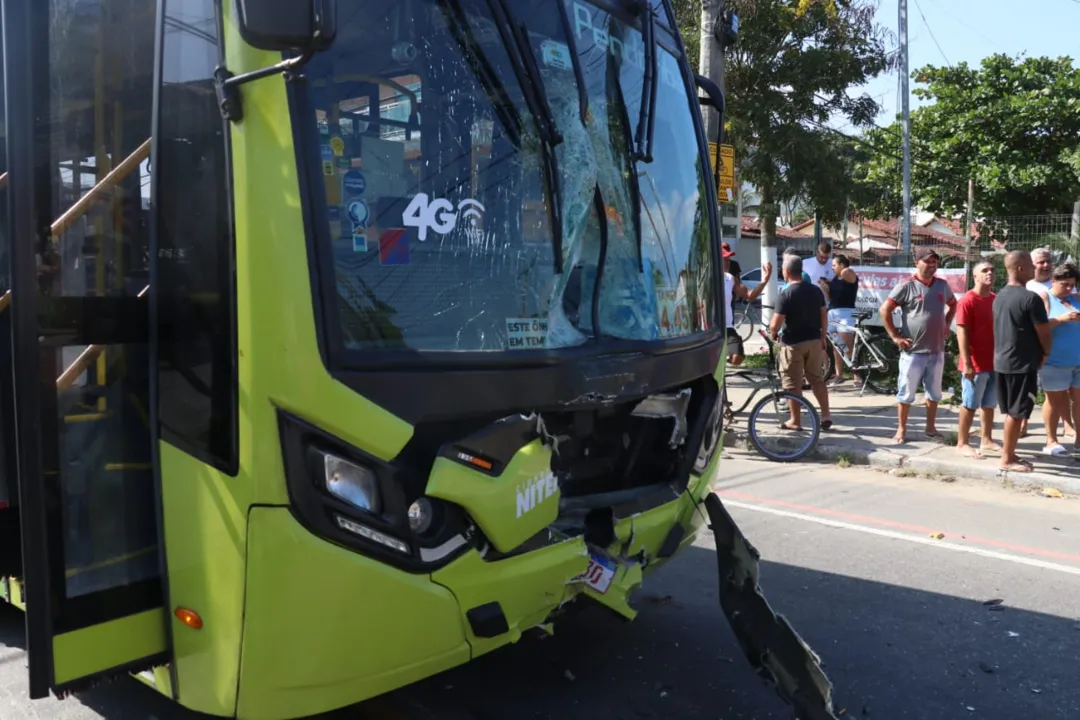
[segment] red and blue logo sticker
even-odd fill
[[[401,266],[408,265],[410,260],[410,249],[409,234],[406,229],[395,228],[384,231],[379,238],[379,248],[380,264],[384,266]]]

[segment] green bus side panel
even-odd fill
[[[410,575],[317,538],[298,524],[286,508],[257,507],[251,510],[246,608],[238,715],[245,720],[272,720],[301,717],[342,707],[394,689],[468,661],[469,656],[460,609],[452,594],[425,575]]]
[[[245,110],[244,121],[231,127],[237,259],[238,364],[241,405],[241,474],[253,489],[253,503],[284,506],[289,503],[280,448],[277,407],[293,413],[359,449],[386,460],[398,455],[412,435],[412,427],[333,379],[324,366],[318,343],[295,153],[284,80],[278,75],[244,85],[241,92]],[[262,53],[242,44],[231,21],[226,24],[228,66],[236,74],[279,63],[280,53]]]
[[[147,657],[166,651],[165,621],[163,609],[158,608],[53,637],[54,684],[62,685],[77,679],[97,674],[128,663],[133,658]]]
[[[164,507],[164,529],[169,576],[170,608],[179,694],[179,701],[188,708],[211,714],[234,715],[243,617],[245,550],[248,498],[251,490],[245,479],[228,477],[168,444],[160,443]],[[203,620],[203,627],[197,630],[187,627],[176,618],[174,612],[178,607],[196,611]]]

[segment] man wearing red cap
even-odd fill
[[[725,299],[727,346],[727,354],[730,364],[734,366],[741,364],[746,356],[742,338],[738,334],[734,327],[733,298],[737,296],[749,304],[754,302],[764,290],[771,276],[773,266],[767,262],[762,268],[762,280],[752,291],[747,289],[732,272],[733,258],[735,254],[731,249],[729,244],[725,242],[722,246],[722,252],[725,275]]]

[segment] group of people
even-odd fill
[[[1065,457],[1080,452],[1080,440],[1076,433],[1080,394],[1080,298],[1076,294],[1080,271],[1075,264],[1067,262],[1053,268],[1050,250],[1042,248],[1030,253],[1022,251],[1009,252],[1004,261],[1009,283],[998,292],[992,292],[994,267],[983,261],[975,269],[975,287],[963,296],[957,316],[960,369],[963,374],[963,400],[958,433],[958,452],[979,459],[989,452],[1001,452],[1000,467],[1016,472],[1031,472],[1031,463],[1016,456],[1017,440],[1027,433],[1027,422],[1033,410],[1040,387],[1045,394],[1042,412],[1047,438],[1042,452],[1050,456]],[[1005,417],[1003,448],[992,440],[995,404]],[[969,434],[976,410],[981,411],[981,441],[978,449],[970,447]],[[1073,438],[1072,452],[1060,442],[1058,429],[1061,424]]]
[[[945,280],[937,275],[940,258],[932,248],[920,247],[915,250],[916,273],[893,288],[878,310],[885,330],[900,350],[897,396],[898,422],[893,441],[905,444],[910,409],[921,386],[926,399],[925,437],[943,440],[937,428],[937,408],[942,399],[946,341],[956,320],[962,389],[957,448],[963,455],[977,459],[998,452],[1002,469],[1030,473],[1033,465],[1015,454],[1019,438],[1024,435],[1040,388],[1047,397],[1042,410],[1047,436],[1043,452],[1054,457],[1080,453],[1077,425],[1080,421],[1080,297],[1076,294],[1080,271],[1072,262],[1053,267],[1049,249],[1009,252],[1004,259],[1009,282],[995,294],[994,264],[984,261],[974,267],[974,288],[957,298]],[[808,382],[820,407],[823,430],[832,426],[828,392],[822,373],[830,324],[849,349],[854,337],[844,327],[853,327],[858,278],[845,255],[831,256],[829,243],[820,244],[814,257],[806,261],[791,251],[784,252],[781,273],[785,282],[769,326],[769,337],[780,343],[779,370],[784,389],[801,395],[804,381]],[[772,265],[764,265],[760,284],[750,291],[729,271],[733,251],[724,243],[730,363],[741,364],[745,352],[732,324],[731,301],[736,296],[753,303],[771,278]],[[1000,445],[993,438],[995,408],[1005,415],[1003,441]],[[801,429],[798,404],[790,403],[791,417],[782,427],[796,431]],[[981,420],[979,448],[970,445],[970,434],[977,411]],[[1062,444],[1058,430],[1060,425],[1074,439],[1071,451]],[[843,380],[839,347],[836,360],[838,381]]]
[[[769,334],[774,342],[779,342],[779,371],[783,388],[800,395],[805,382],[809,384],[821,411],[822,429],[829,430],[832,426],[828,392],[822,372],[828,352],[828,334],[830,324],[837,331],[845,348],[852,348],[854,335],[844,329],[854,327],[858,278],[846,256],[839,253],[833,258],[831,245],[824,241],[818,247],[814,258],[806,262],[792,250],[785,250],[781,264],[782,277],[786,284],[780,295],[770,323]],[[732,266],[734,253],[726,242],[723,249],[728,317],[728,358],[732,365],[741,365],[745,354],[742,341],[733,327],[732,298],[737,297],[752,303],[766,287],[773,270],[770,263],[763,265],[761,282],[751,291],[742,284]],[[801,406],[791,402],[789,419],[780,427],[793,431],[801,430]],[[843,381],[842,350],[838,346],[835,350],[837,383]]]

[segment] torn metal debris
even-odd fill
[[[686,416],[692,392],[689,388],[685,388],[675,393],[667,393],[652,395],[640,401],[632,412],[633,416],[661,419],[670,418],[675,422],[669,444],[672,449],[679,447],[685,440],[688,432]]]
[[[716,543],[719,574],[720,603],[738,641],[751,664],[760,676],[774,684],[779,694],[796,709],[797,717],[803,720],[836,720],[831,695],[832,686],[822,668],[820,659],[795,631],[784,617],[775,613],[762,593],[758,583],[758,562],[760,555],[740,531],[717,495],[710,493],[704,501]]]

